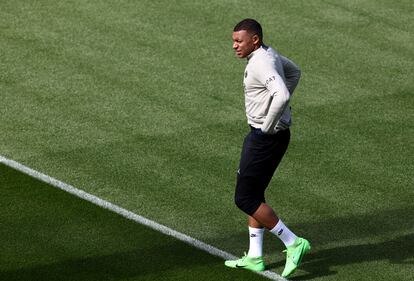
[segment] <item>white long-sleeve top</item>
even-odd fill
[[[300,79],[300,71],[299,67],[287,58],[282,56],[273,49],[264,45],[247,56],[248,62],[244,74],[244,79],[243,83],[244,87],[246,114],[249,125],[260,129],[267,134],[274,134],[279,130],[287,129],[291,124],[291,112],[289,104],[290,98]]]

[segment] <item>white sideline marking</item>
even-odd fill
[[[55,187],[65,191],[87,201],[116,213],[126,218],[146,226],[164,234],[175,238],[215,256],[221,257],[226,260],[229,259],[236,259],[237,257],[231,254],[191,237],[148,219],[109,202],[86,192],[69,185],[42,173],[34,170],[15,161],[6,158],[0,155],[0,162],[12,168],[44,182]],[[271,271],[265,271],[263,272],[256,272],[256,273],[272,280],[283,281],[288,280]]]

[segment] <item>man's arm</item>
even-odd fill
[[[299,67],[293,62],[287,58],[281,55],[280,56],[283,67],[286,80],[286,86],[288,89],[291,95],[292,95],[296,87],[299,82],[301,76],[301,72]]]
[[[261,129],[263,133],[268,134],[273,134],[275,127],[286,107],[289,103],[290,95],[289,91],[285,84],[283,80],[275,70],[273,72],[265,82],[264,84],[272,96],[272,100],[269,107],[267,115],[262,125]]]

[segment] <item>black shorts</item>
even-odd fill
[[[244,141],[237,178],[235,197],[235,203],[240,209],[249,215],[251,215],[255,212],[262,202],[265,202],[264,193],[272,177],[287,149],[290,138],[290,133],[289,129],[279,131],[273,135],[265,135],[258,129],[252,128],[251,132],[247,135]]]

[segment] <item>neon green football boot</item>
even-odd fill
[[[287,277],[291,275],[296,269],[300,264],[304,255],[310,251],[311,247],[309,241],[303,238],[298,237],[295,241],[293,245],[287,247],[287,250],[282,251],[287,253],[286,262],[284,270],[282,274],[282,277]]]
[[[248,257],[245,252],[245,256],[240,259],[236,260],[229,260],[225,261],[225,265],[228,267],[245,269],[253,271],[264,271],[265,269],[265,264],[262,257]]]

